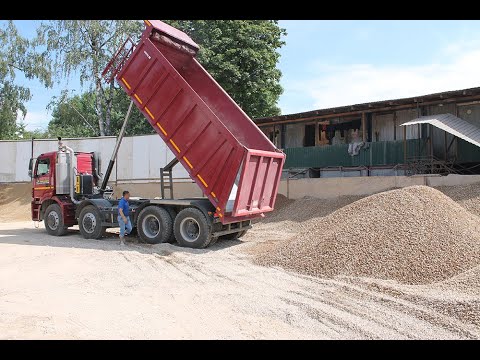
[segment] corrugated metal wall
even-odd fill
[[[457,160],[460,162],[480,162],[480,148],[472,144],[461,139],[456,139],[458,140],[453,145],[457,144],[456,155],[457,153]],[[458,112],[458,116],[463,119],[479,127],[480,127],[480,104],[473,104],[469,105],[457,106]]]
[[[433,142],[433,155],[440,159],[445,160],[445,149],[453,138],[453,135],[446,133],[442,130],[436,127],[432,126],[431,131]],[[426,115],[433,115],[449,113],[455,115],[456,111],[456,104],[446,104],[441,106],[437,105],[426,106]],[[454,156],[455,152],[455,145],[452,145],[448,154],[448,158]]]
[[[474,162],[480,162],[480,147],[478,147],[468,142],[461,139],[457,139],[458,149],[458,153],[457,162],[463,163]]]
[[[471,104],[473,105],[468,105],[458,106],[458,117],[469,122],[474,125],[475,125],[480,128],[480,104]]]
[[[368,143],[365,147],[361,149],[359,155],[351,157],[348,153],[348,145],[336,145],[320,147],[294,148],[289,148],[285,150],[287,156],[285,166],[286,169],[291,168],[313,167],[317,168],[337,166],[369,166],[394,165],[404,163],[404,141],[389,141],[387,142],[378,142]],[[406,141],[407,147],[407,155],[419,153],[425,156],[427,150],[426,141],[422,139],[412,139]]]
[[[159,180],[159,169],[175,157],[158,135],[147,135],[143,136],[125,137],[118,152],[116,165],[113,170],[110,179],[114,181],[126,181]],[[28,175],[28,165],[31,154],[31,141],[0,141],[0,153],[4,159],[0,168],[0,183],[31,181]],[[116,137],[104,137],[100,138],[74,139],[63,139],[64,143],[77,151],[88,152],[97,151],[100,155],[102,173],[106,170],[116,141]],[[58,142],[54,140],[34,140],[34,157],[47,152],[56,151]],[[191,179],[185,169],[180,164],[174,167],[173,177],[179,181]]]
[[[373,114],[372,117],[372,141],[375,142],[377,141],[376,133],[378,133],[378,141],[394,141],[395,130],[394,123],[394,113],[388,114],[381,114],[383,115]],[[399,135],[403,137],[403,132]],[[397,134],[397,140],[398,138],[398,132]]]
[[[397,120],[396,124],[397,128],[397,140],[403,140],[403,135],[404,127],[399,125],[414,119],[418,117],[418,113],[416,109],[410,109],[404,110],[396,111]],[[406,136],[407,140],[412,139],[419,139],[419,126],[406,126]]]
[[[305,144],[303,143],[305,132],[305,124],[290,124],[286,126],[285,147],[288,148],[292,148],[301,147]]]

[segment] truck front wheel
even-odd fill
[[[106,230],[106,226],[102,226],[102,217],[100,211],[96,207],[92,205],[88,205],[81,210],[80,215],[78,220],[80,232],[85,239],[98,239],[105,235]]]
[[[185,208],[178,213],[175,219],[174,226],[175,237],[178,243],[183,247],[200,248],[204,248],[208,246],[212,240],[211,226],[203,212],[195,208]]]
[[[48,206],[44,214],[44,222],[46,230],[50,235],[59,236],[66,234],[68,228],[64,224],[63,214],[61,208],[58,204],[55,203]]]
[[[167,242],[171,240],[173,229],[173,224],[172,217],[166,209],[155,206],[148,206],[140,212],[137,222],[137,230],[140,238],[144,241],[150,244],[155,244]]]

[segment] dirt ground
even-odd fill
[[[306,276],[276,268],[261,267],[252,263],[252,251],[274,241],[286,238],[301,229],[304,220],[312,211],[323,216],[359,198],[340,198],[335,200],[305,199],[304,212],[296,214],[283,214],[281,202],[288,203],[287,199],[280,199],[278,213],[255,225],[242,240],[221,241],[207,249],[195,250],[164,244],[154,246],[130,243],[122,249],[113,234],[102,240],[84,240],[75,229],[62,238],[47,235],[42,225],[37,229],[32,222],[7,220],[7,213],[0,218],[0,339],[29,339],[33,338],[62,339],[213,339],[419,339],[480,339],[480,323],[462,314],[476,310],[480,313],[480,294],[470,290],[450,292],[442,283],[426,285],[406,285],[390,280],[350,277],[327,279]],[[22,207],[22,197],[15,192],[9,198]],[[0,210],[7,208],[5,200],[0,206]],[[478,276],[475,269],[472,276]]]

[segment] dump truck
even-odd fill
[[[195,57],[200,48],[187,34],[158,20],[145,20],[145,28],[138,43],[127,39],[110,61],[102,74],[106,82],[116,81],[132,100],[105,175],[101,176],[98,154],[74,151],[59,138],[58,151],[42,154],[31,160],[29,168],[33,184],[31,210],[33,221],[44,221],[48,234],[59,236],[65,234],[68,227],[78,225],[83,238],[96,239],[103,237],[107,228],[118,227],[117,216],[118,200],[114,200],[108,182],[133,104],[138,108],[175,156],[174,160],[160,170],[161,197],[150,199],[138,198],[130,201],[132,223],[141,239],[147,243],[178,242],[181,246],[203,248],[222,238],[239,238],[251,227],[251,221],[273,211],[285,157],[284,153],[276,147],[202,66]],[[200,198],[173,198],[172,168],[180,162],[205,195]],[[152,148],[153,153],[160,150]]]

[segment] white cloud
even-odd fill
[[[432,93],[480,86],[480,52],[478,44],[459,42],[448,46],[441,51],[437,62],[433,64],[417,65],[396,65],[374,66],[370,64],[333,65],[317,63],[313,63],[313,75],[306,81],[295,81],[285,84],[285,98],[291,96],[297,98],[301,96],[310,98],[311,108],[299,108],[288,102],[282,109],[285,114],[288,106],[288,112],[299,112],[322,108],[326,108],[368,102],[423,95]]]
[[[23,116],[19,111],[17,118],[17,122],[22,122],[26,125],[26,129],[31,131],[37,129],[45,130],[48,125],[49,121],[51,117],[46,109],[43,111],[28,111],[24,119],[23,120]]]

